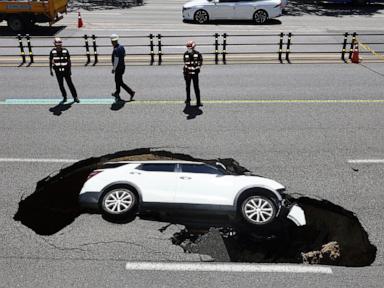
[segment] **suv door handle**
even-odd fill
[[[180,179],[187,180],[193,179],[191,177],[183,176],[181,176]]]

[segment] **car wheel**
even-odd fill
[[[15,32],[20,32],[24,30],[25,28],[25,23],[21,17],[16,16],[12,16],[7,19],[8,24],[8,27]]]
[[[261,24],[265,23],[268,19],[268,15],[266,11],[262,10],[258,10],[254,13],[254,17],[253,18],[255,23],[257,24]]]
[[[102,211],[108,216],[115,218],[120,218],[136,214],[137,201],[137,197],[135,193],[130,190],[126,188],[115,188],[110,190],[105,193],[102,199],[101,206]]]
[[[243,218],[249,223],[259,226],[268,224],[274,221],[277,211],[276,205],[274,203],[271,199],[264,196],[258,195],[253,195],[243,200],[241,207],[241,213]]]
[[[199,10],[195,12],[194,17],[194,21],[200,24],[203,24],[208,22],[209,20],[209,16],[207,11],[203,10]]]

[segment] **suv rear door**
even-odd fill
[[[177,173],[175,172],[176,164],[170,163],[145,163],[140,165],[135,169],[129,172],[133,176],[135,180],[135,184],[140,188],[142,195],[142,202],[155,202],[170,203],[174,201],[175,194],[177,181]]]

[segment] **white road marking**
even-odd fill
[[[353,164],[384,164],[384,159],[358,159],[354,160],[348,160],[348,163]]]
[[[156,271],[178,271],[183,272],[187,271],[192,272],[237,272],[260,273],[303,273],[326,274],[333,274],[332,268],[325,266],[294,265],[290,264],[288,265],[258,264],[247,264],[233,263],[229,264],[217,263],[175,263],[153,262],[128,262],[126,265],[126,270]]]
[[[0,158],[0,162],[18,162],[37,163],[74,163],[79,161],[80,160],[74,159],[53,159],[35,158]]]

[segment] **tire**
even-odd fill
[[[268,19],[268,13],[264,10],[257,10],[254,14],[253,19],[255,24],[264,24]]]
[[[241,215],[244,220],[249,223],[256,226],[263,226],[271,223],[275,220],[276,212],[277,214],[277,209],[276,205],[273,200],[264,196],[260,195],[252,195],[244,200],[241,204]]]
[[[110,218],[120,219],[135,215],[137,211],[138,198],[136,194],[128,188],[122,187],[115,187],[106,192],[103,196],[101,202],[101,208],[104,215]]]
[[[207,11],[203,10],[197,10],[194,15],[194,20],[196,23],[203,24],[207,23],[209,20],[209,16]]]
[[[9,28],[15,32],[20,32],[24,30],[25,28],[25,23],[23,18],[19,16],[10,16],[7,21],[8,25]]]

